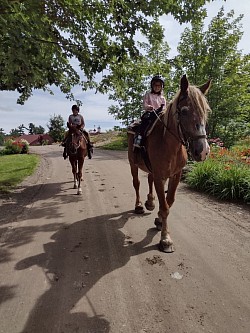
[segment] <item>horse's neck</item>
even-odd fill
[[[177,133],[178,132],[176,115],[176,111],[177,105],[176,101],[172,101],[168,106],[165,113],[164,114],[163,120],[165,128]]]

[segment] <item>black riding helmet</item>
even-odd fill
[[[72,111],[75,110],[77,110],[79,113],[79,107],[77,105],[73,105],[72,107]]]
[[[153,83],[157,81],[160,81],[162,85],[162,88],[164,88],[164,81],[162,77],[158,75],[157,75],[153,77],[151,81],[151,89],[153,89]]]

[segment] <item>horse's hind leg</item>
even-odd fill
[[[167,253],[170,253],[174,251],[173,242],[171,239],[168,228],[167,220],[169,213],[169,206],[166,200],[165,195],[164,184],[165,186],[165,181],[158,179],[159,180],[154,180],[156,190],[159,202],[158,223],[161,224],[161,239],[159,245],[160,250]]]
[[[153,176],[152,174],[148,174],[148,178],[149,192],[147,196],[147,201],[145,202],[145,206],[147,210],[151,211],[154,210],[155,206],[155,196],[153,194]]]
[[[138,167],[134,164],[130,164],[132,177],[133,179],[133,186],[135,190],[136,196],[135,208],[134,212],[137,214],[142,214],[144,213],[144,209],[141,201],[140,198],[139,190],[140,186],[140,182],[138,174]]]

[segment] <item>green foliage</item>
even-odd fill
[[[30,135],[35,134],[44,134],[45,130],[42,126],[38,126],[38,127],[33,124],[34,123],[29,123],[29,133]]]
[[[65,132],[65,127],[64,129],[65,124],[64,120],[61,115],[55,115],[55,113],[53,117],[52,115],[49,120],[49,124],[47,125],[49,130],[48,134],[52,137],[55,142],[60,142],[63,140]]]
[[[228,200],[238,200],[246,203],[250,203],[250,149],[239,149],[239,146],[229,151],[225,148],[213,147],[211,157],[202,163],[195,163],[187,174],[185,180],[191,187],[212,195],[219,199]]]
[[[242,36],[241,23],[242,15],[234,19],[234,11],[225,14],[223,6],[216,16],[212,20],[209,25],[207,31],[204,31],[204,26],[203,22],[196,22],[192,24],[191,28],[186,28],[182,36],[178,47],[179,55],[174,59],[173,63],[175,68],[173,78],[176,83],[184,70],[193,84],[199,85],[204,78],[212,78],[212,87],[209,92],[208,99],[212,112],[210,115],[208,125],[208,133],[211,138],[220,137],[223,141],[226,147],[230,147],[240,138],[248,135],[250,131],[249,122],[250,95],[249,93],[250,71],[250,55],[242,56],[240,51],[237,50],[237,45]]]
[[[21,93],[17,103],[23,104],[31,95],[34,89],[42,89],[51,93],[50,86],[55,85],[69,98],[73,98],[71,91],[72,87],[79,84],[85,89],[99,87],[94,80],[96,74],[100,73],[114,63],[122,64],[126,62],[127,56],[136,61],[140,55],[140,51],[136,45],[135,40],[139,33],[150,38],[155,30],[155,23],[160,15],[171,13],[178,22],[186,22],[192,20],[196,20],[206,13],[202,7],[208,0],[184,0],[168,1],[164,0],[158,1],[141,1],[119,0],[115,1],[99,0],[92,1],[80,0],[43,0],[39,1],[29,0],[22,0],[16,1],[2,0],[0,7],[0,28],[1,32],[0,41],[0,90],[15,90]],[[83,82],[70,59],[74,59],[74,65],[78,64],[81,71],[85,77]]]
[[[17,155],[10,155],[0,156],[0,192],[7,192],[22,181],[28,176],[32,174],[37,166],[39,161],[39,156],[34,154],[28,155],[19,154]]]
[[[0,133],[0,146],[3,146],[4,144],[4,139],[5,135],[2,133]]]
[[[120,134],[116,136],[109,142],[103,145],[102,144],[102,149],[113,150],[126,150],[128,146],[127,139],[127,134],[125,133],[120,133]]]
[[[161,38],[163,38],[163,32],[160,26],[155,22],[153,27],[158,31],[158,34],[153,36],[149,36],[150,41],[152,39],[151,45],[144,43],[138,43],[143,51],[145,55],[141,56],[139,60],[135,61],[131,58],[127,58],[126,64],[115,64],[110,67],[110,74],[106,76],[106,78],[112,87],[112,94],[109,94],[109,99],[115,101],[118,105],[112,105],[108,110],[109,114],[113,115],[115,119],[121,120],[123,124],[127,126],[132,122],[140,117],[143,111],[142,108],[142,98],[146,91],[150,89],[150,82],[152,78],[152,73],[163,75],[167,83],[169,80],[170,64],[168,58],[169,47],[167,43],[162,42]]]

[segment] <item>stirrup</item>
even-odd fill
[[[135,148],[139,148],[140,150],[141,147],[142,146],[137,143],[134,143],[133,146]]]

